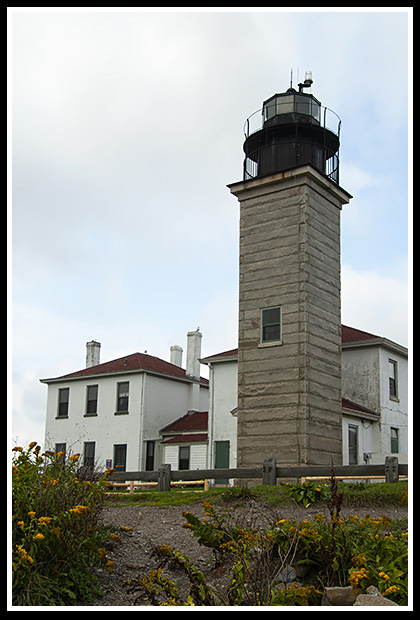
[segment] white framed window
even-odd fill
[[[98,390],[98,385],[88,385],[86,391],[86,415],[97,415]]]
[[[358,426],[348,425],[348,457],[349,465],[358,465]]]
[[[400,429],[391,427],[390,431],[391,451],[392,454],[396,454],[399,453],[399,430]]]
[[[398,399],[398,372],[397,363],[395,360],[389,359],[389,397],[392,399]]]
[[[60,388],[58,392],[58,405],[57,418],[67,418],[69,409],[69,388]]]
[[[116,413],[128,413],[129,401],[129,381],[117,383],[117,406]]]

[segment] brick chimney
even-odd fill
[[[101,344],[93,340],[86,343],[86,369],[96,365],[100,364],[100,352]]]

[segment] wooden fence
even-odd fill
[[[139,484],[130,486],[144,486],[140,483],[157,483],[157,491],[169,491],[172,483],[182,482],[186,483],[194,481],[229,479],[260,479],[263,485],[276,485],[278,479],[303,479],[314,478],[318,479],[329,478],[332,472],[331,466],[277,466],[275,459],[267,459],[257,468],[186,470],[172,471],[170,464],[165,464],[155,471],[114,472],[109,479],[110,484],[121,482],[135,482]],[[384,464],[372,465],[340,465],[334,466],[334,474],[337,479],[356,479],[383,478],[387,482],[397,482],[400,476],[406,477],[408,473],[408,464],[399,464],[397,457],[386,457]]]

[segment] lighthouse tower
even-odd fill
[[[286,92],[274,95],[264,102],[261,111],[251,116],[245,124],[244,161],[244,180],[228,186],[240,202],[240,260],[238,370],[238,467],[259,466],[266,458],[275,458],[278,465],[340,464],[342,459],[340,256],[340,215],[342,207],[352,198],[339,184],[340,119],[306,91],[312,84],[312,76],[308,71],[298,91],[291,87]]]

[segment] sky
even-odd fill
[[[354,197],[342,210],[342,322],[408,346],[411,342],[411,129],[412,35],[411,8],[255,8],[124,9],[108,7],[12,7],[8,13],[9,70],[8,75],[8,358],[9,364],[8,433],[10,444],[43,443],[47,387],[38,380],[77,371],[85,366],[86,341],[101,341],[101,362],[139,351],[169,360],[170,345],[179,344],[186,354],[186,333],[199,327],[203,335],[202,356],[237,347],[239,204],[226,185],[242,179],[244,122],[268,97],[289,88],[292,70],[295,88],[308,69],[313,75],[312,94],[341,118],[340,185]]]

